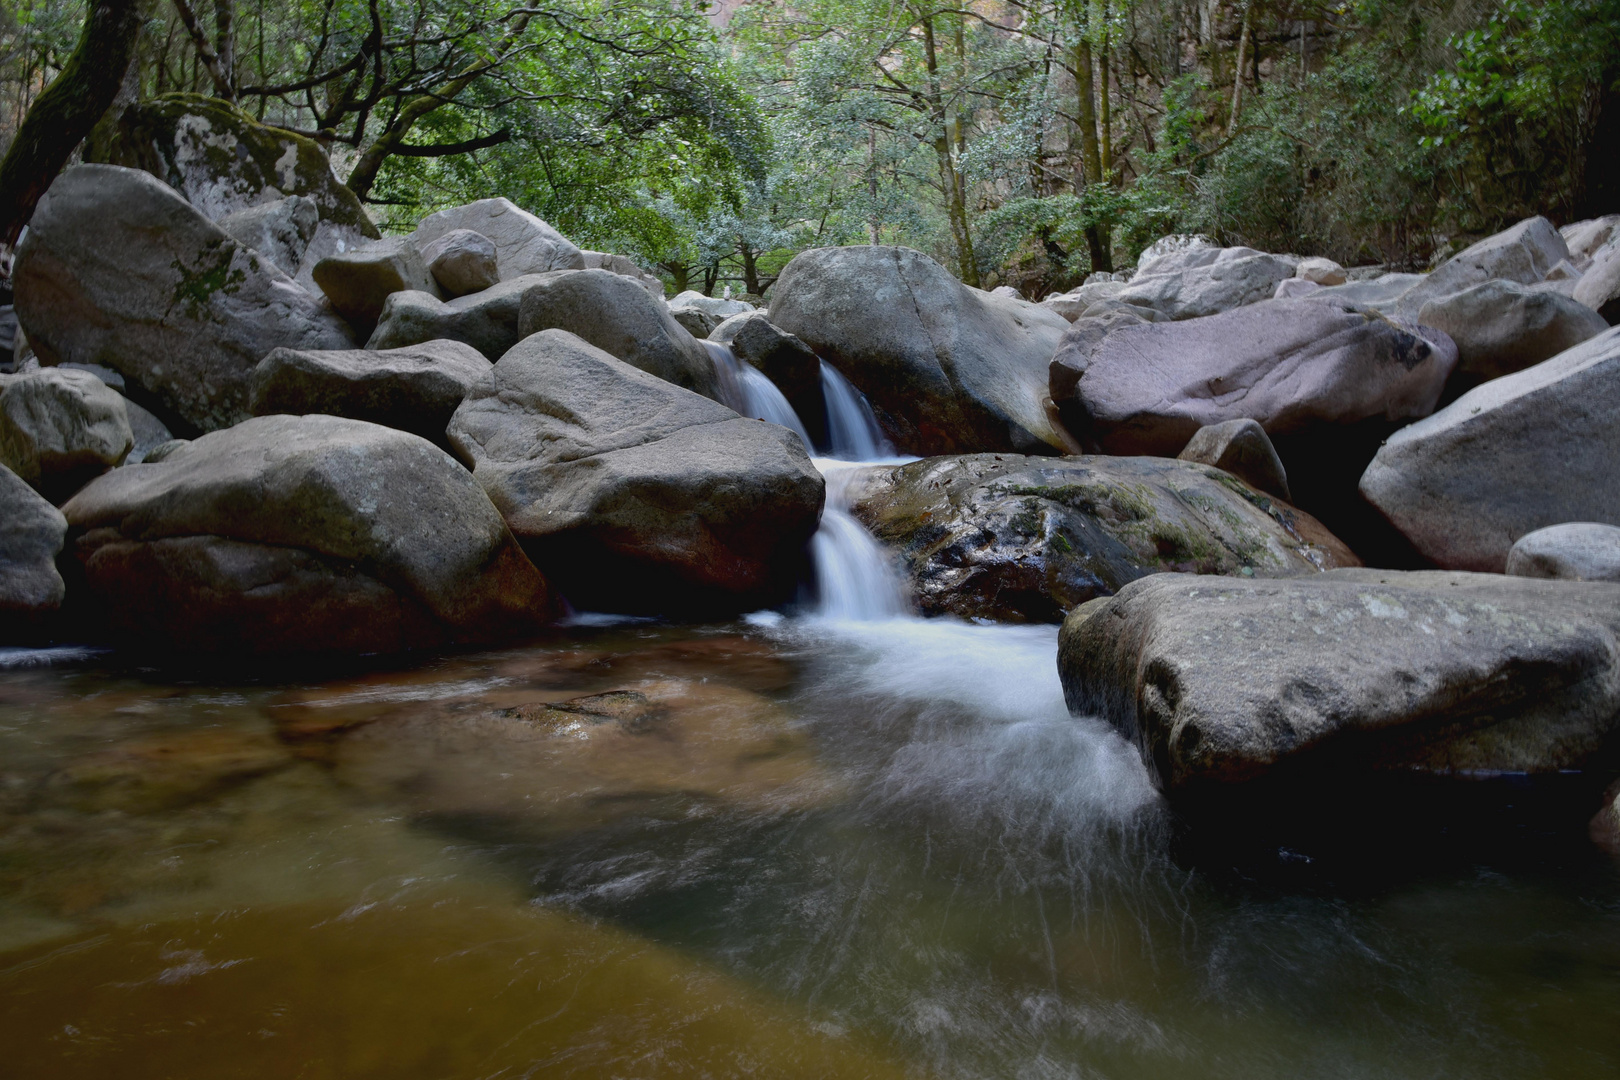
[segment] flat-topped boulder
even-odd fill
[[[324,257],[312,267],[312,277],[338,313],[348,320],[359,336],[368,336],[373,330],[389,296],[397,292],[416,291],[437,294],[438,286],[421,255],[409,241],[401,238],[388,238],[353,250]]]
[[[1354,555],[1310,516],[1251,488],[1221,470],[1193,462],[1147,457],[1027,457],[1008,455],[927,458],[904,466],[877,468],[862,477],[851,511],[898,555],[922,612],[1009,621],[1059,622],[1074,605],[1113,593],[1142,575],[1165,571],[1269,577],[1316,573],[1327,568],[1359,565]]]
[[[59,609],[65,595],[65,585],[54,562],[63,545],[68,524],[60,511],[9,469],[0,464],[0,643],[27,638],[39,629],[42,623]]]
[[[1445,569],[1502,572],[1514,542],[1537,529],[1576,520],[1620,525],[1620,330],[1612,329],[1537,365],[1478,386],[1433,415],[1395,432],[1376,454],[1359,483],[1361,492],[1426,558]]]
[[[445,430],[450,418],[475,383],[489,372],[491,363],[471,345],[442,339],[395,349],[316,352],[285,349],[274,350],[254,370],[250,401],[254,415],[319,413],[363,420],[415,434],[445,446]]]
[[[818,523],[825,487],[798,437],[778,426],[742,418],[724,406],[634,367],[564,331],[552,329],[529,337],[507,352],[455,413],[448,436],[531,555],[577,608],[656,612],[743,611],[791,597],[802,565],[803,548]]]
[[[1547,581],[1478,574],[1350,569],[1280,580],[1155,575],[1130,583],[1116,595],[1078,608],[1067,618],[1060,637],[1059,669],[1070,710],[1106,720],[1134,743],[1166,792],[1210,794],[1268,780],[1310,800],[1322,781],[1410,776],[1473,778],[1508,775],[1551,776],[1592,766],[1611,745],[1620,723],[1620,585]]]
[[[128,466],[96,479],[62,508],[73,533],[69,552],[82,568],[85,590],[99,611],[85,623],[131,645],[203,652],[389,652],[461,642],[489,642],[532,631],[558,612],[550,588],[523,553],[477,481],[444,451],[415,435],[344,417],[280,415],[256,418],[178,446],[158,463]]]
[[[131,398],[151,410],[172,430],[185,434],[231,426],[248,417],[249,382],[254,366],[274,348],[329,349],[353,348],[353,338],[343,320],[259,253],[240,244],[168,186],[146,172],[107,165],[81,165],[63,172],[40,202],[19,252],[14,276],[17,312],[32,347],[46,365],[67,362],[102,365],[123,375]]]
[[[1061,452],[1066,444],[1047,413],[1046,367],[1068,323],[1063,317],[1034,304],[970,289],[925,255],[903,247],[857,246],[806,251],[792,259],[773,287],[770,321],[808,344],[868,397],[887,433],[903,451],[922,454],[990,451]]]
[[[495,245],[500,279],[506,281],[527,275],[570,269],[584,269],[587,263],[581,250],[549,224],[503,197],[478,201],[437,212],[423,219],[410,238],[420,252],[452,231],[470,230],[487,237]]]

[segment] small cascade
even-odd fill
[[[821,385],[828,415],[829,456],[841,460],[870,461],[892,457],[895,453],[894,447],[883,434],[865,396],[839,372],[824,360],[820,364]]]
[[[813,451],[813,444],[802,422],[786,398],[769,378],[752,366],[739,360],[727,344],[701,339],[700,344],[708,351],[715,365],[723,403],[745,417],[763,420],[787,428],[799,436],[807,450]]]
[[[900,617],[912,614],[907,592],[887,550],[850,513],[859,472],[869,464],[817,459],[816,463],[826,478],[826,500],[820,527],[810,543],[818,593],[815,613],[825,618],[855,621],[869,621]]]

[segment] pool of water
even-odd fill
[[[1099,722],[1066,714],[1055,672],[1055,628],[978,626],[897,616],[858,622],[765,615],[727,625],[583,624],[520,648],[416,659],[411,666],[317,672],[248,664],[228,674],[137,667],[115,653],[0,654],[0,1072],[13,1077],[1110,1077],[1614,1077],[1620,1074],[1620,875],[1613,860],[1577,842],[1528,861],[1469,857],[1349,884],[1199,864],[1176,855],[1171,821],[1130,748]]]

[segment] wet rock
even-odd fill
[[[1379,449],[1360,482],[1360,491],[1422,554],[1444,569],[1502,572],[1514,541],[1537,529],[1573,521],[1620,522],[1620,340],[1620,329],[1612,329],[1531,368],[1481,384],[1432,416],[1399,430]]]
[[[1296,261],[1246,248],[1217,248],[1196,246],[1167,254],[1142,265],[1128,284],[1112,298],[1136,305],[1153,308],[1176,320],[1202,318],[1274,297],[1278,283],[1295,276]]]
[[[804,425],[813,442],[824,445],[827,438],[827,411],[821,384],[820,360],[812,349],[797,337],[773,325],[763,312],[752,312],[727,319],[710,339],[729,346],[738,359],[761,371],[781,391]]]
[[[1506,280],[1494,279],[1423,305],[1419,315],[1420,324],[1445,332],[1457,346],[1458,362],[1448,387],[1453,394],[1483,382],[1532,366],[1605,331],[1607,324],[1590,308],[1556,293],[1533,290]]]
[[[1061,452],[1066,444],[1046,412],[1046,367],[1068,322],[1038,305],[989,295],[962,285],[941,266],[917,251],[896,247],[858,246],[802,252],[788,264],[774,287],[770,318],[773,324],[805,341],[867,396],[889,436],[904,452],[925,454],[984,451]]]
[[[491,641],[530,630],[556,613],[549,587],[522,553],[476,481],[444,452],[413,435],[350,419],[315,415],[256,417],[174,449],[159,462],[128,466],[95,480],[63,507],[76,536],[70,546],[110,636],[135,644],[204,652],[387,652],[464,641]]]
[[[655,275],[645,270],[627,257],[620,255],[586,250],[582,252],[586,269],[602,269],[628,277],[640,284],[655,299],[663,300],[665,296],[665,288],[663,282]]]
[[[313,200],[300,195],[291,195],[281,201],[247,208],[227,215],[219,220],[220,227],[240,244],[258,252],[289,277],[296,277],[304,257],[320,225],[318,210]]]
[[[1620,325],[1620,241],[1611,241],[1608,245],[1596,253],[1589,268],[1572,291],[1572,298],[1597,312],[1610,325]]]
[[[784,428],[742,418],[725,407],[633,367],[562,330],[542,330],[509,351],[464,402],[450,423],[448,436],[532,556],[580,609],[693,613],[704,610],[748,610],[792,595],[804,545],[817,526],[824,486],[798,438]]]
[[[353,251],[324,258],[313,267],[312,276],[338,313],[350,322],[360,336],[370,336],[388,298],[397,292],[412,291],[437,294],[438,288],[421,255],[407,239],[389,238]]]
[[[410,238],[420,252],[449,232],[469,229],[490,239],[496,247],[500,279],[504,282],[519,277],[557,270],[585,269],[583,252],[547,223],[504,198],[492,198],[437,212],[423,219]]]
[[[293,764],[295,760],[284,745],[261,727],[250,729],[228,727],[163,733],[122,740],[113,746],[69,759],[47,779],[50,800],[87,812],[145,814],[169,810],[212,799],[248,781]]]
[[[1354,569],[1303,578],[1270,581],[1164,575],[1144,578],[1069,615],[1060,637],[1059,668],[1069,706],[1076,714],[1101,716],[1132,740],[1166,792],[1229,790],[1260,780],[1293,783],[1308,799],[1318,779],[1410,775],[1482,777],[1507,774],[1550,775],[1591,765],[1611,742],[1620,718],[1620,586],[1427,571],[1408,573]]]
[[[426,292],[406,291],[389,296],[378,319],[377,326],[365,346],[369,350],[387,350],[438,340],[453,340],[469,344],[493,362],[520,340],[519,321],[523,294],[541,275],[532,275],[505,280],[485,290],[445,302]]]
[[[321,219],[373,239],[380,235],[354,194],[333,175],[328,157],[313,139],[260,123],[225,101],[199,94],[169,94],[125,108],[106,144],[88,147],[86,160],[145,170],[179,192],[207,218],[217,221],[241,210],[276,203],[293,194],[313,200]]]
[[[124,399],[90,372],[64,369],[48,369],[0,377],[0,463],[47,495],[65,497],[94,476],[122,463],[134,443]]]
[[[1167,570],[1266,577],[1311,573],[1337,566],[1358,566],[1355,556],[1309,516],[1248,487],[1230,475],[1209,466],[1160,458],[1075,457],[1059,459],[979,455],[956,458],[934,458],[878,471],[863,479],[851,511],[899,555],[922,612],[1003,621],[1059,621],[1070,608],[1099,596],[1108,596],[1140,576]]]
[[[277,349],[255,368],[250,403],[255,415],[320,413],[362,420],[409,432],[445,446],[445,425],[475,383],[489,372],[491,363],[473,347],[456,341],[434,341],[398,349],[317,352]]]
[[[456,229],[442,235],[425,246],[421,253],[431,275],[448,296],[457,297],[484,290],[499,282],[497,247],[491,239],[470,229]]]
[[[630,278],[604,270],[551,273],[537,277],[522,296],[519,324],[520,335],[525,338],[545,330],[564,330],[634,367],[696,393],[718,400],[718,384],[713,361],[691,333],[681,327],[663,306]]]
[[[1239,419],[1200,428],[1179,455],[1179,459],[1213,466],[1233,475],[1255,489],[1278,497],[1286,501],[1290,499],[1285,469],[1263,428],[1255,420]]]
[[[66,588],[54,562],[63,546],[67,525],[64,515],[8,468],[0,466],[0,640],[13,640],[28,633],[61,607]]]
[[[47,365],[65,362],[100,364],[118,371],[127,381],[130,396],[158,416],[168,428],[185,434],[231,426],[248,416],[248,383],[253,367],[275,347],[334,349],[354,347],[344,322],[255,251],[243,247],[164,184],[145,172],[104,165],[81,165],[62,173],[38,206],[19,254],[15,276],[17,310],[33,347]]]
[[[1584,581],[1620,582],[1620,527],[1598,523],[1583,522],[1563,524],[1536,530],[1518,539],[1509,551],[1505,572],[1515,576]]]

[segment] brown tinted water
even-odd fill
[[[0,670],[0,1076],[13,1077],[1370,1077],[1620,1076],[1620,870],[1582,843],[1549,842],[1543,858],[1494,860],[1488,852],[1352,882],[1291,872],[1313,855],[1278,851],[1278,873],[1185,863],[1172,856],[1170,823],[1128,746],[1098,723],[1063,712],[1052,630],[895,619],[864,623],[762,620],[719,627],[605,626],[499,652],[417,659],[414,666],[317,673],[260,665],[223,675],[136,667],[116,655]]]

